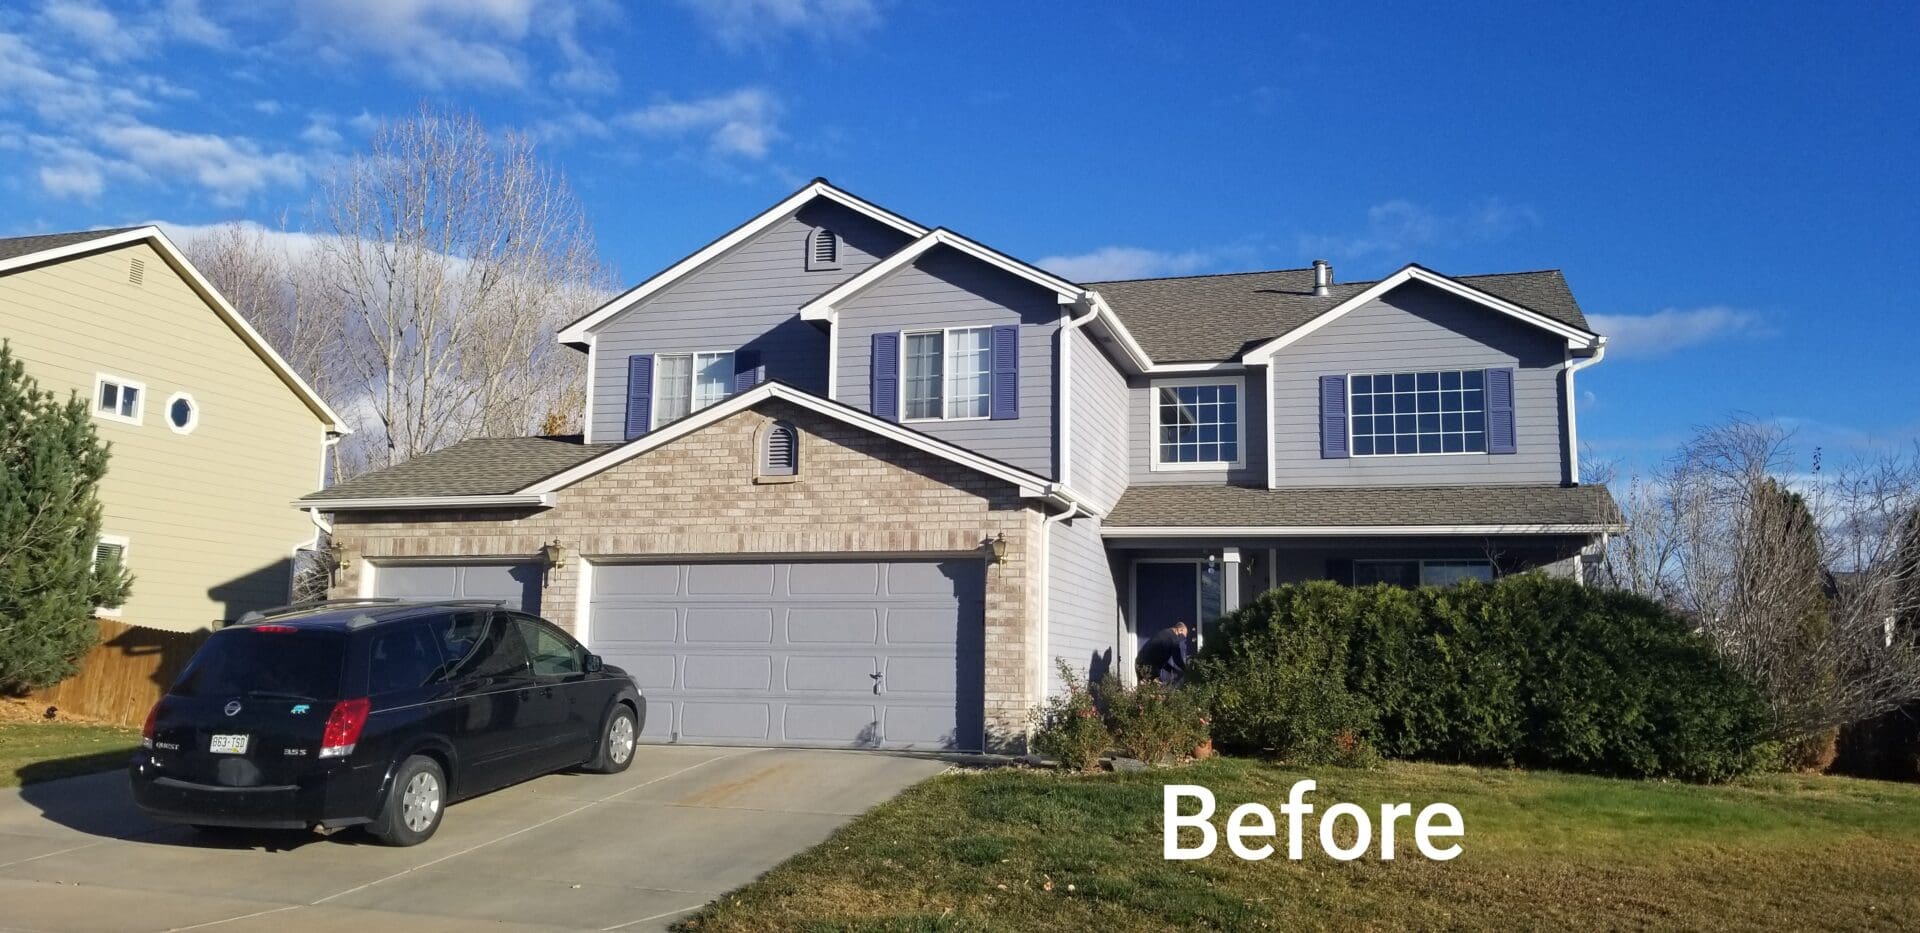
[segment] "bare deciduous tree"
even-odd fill
[[[366,416],[349,455],[375,468],[390,465],[467,438],[534,432],[581,375],[583,359],[552,341],[556,328],[594,306],[608,286],[582,209],[563,178],[539,162],[530,139],[511,133],[494,138],[472,115],[421,110],[415,117],[377,129],[370,152],[340,167],[324,184],[315,257],[331,329],[325,343],[337,357],[323,365],[337,372],[349,408]]]
[[[1893,620],[1920,612],[1920,568],[1909,558],[1904,531],[1920,506],[1920,455],[1880,455],[1796,475],[1788,467],[1797,460],[1790,433],[1773,423],[1742,417],[1699,431],[1659,470],[1630,479],[1620,496],[1626,531],[1610,540],[1602,575],[1605,582],[1658,599],[1693,619],[1731,661],[1762,684],[1768,693],[1780,739],[1796,740],[1864,720],[1920,698],[1920,648],[1912,638],[1895,638]]]

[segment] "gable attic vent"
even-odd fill
[[[136,286],[143,286],[145,263],[144,259],[136,257],[130,260],[128,278],[129,283]]]
[[[1333,283],[1331,266],[1327,261],[1315,259],[1312,264],[1313,272],[1313,295],[1317,297],[1328,297]]]
[[[838,268],[838,239],[834,232],[825,228],[818,228],[810,234],[807,249],[807,261],[806,265],[808,270],[830,270]]]

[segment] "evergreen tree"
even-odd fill
[[[0,479],[0,692],[21,692],[51,685],[72,674],[77,661],[98,641],[95,608],[119,606],[129,593],[131,578],[116,560],[97,567],[93,564],[102,520],[97,488],[107,469],[108,446],[97,438],[86,403],[75,395],[63,403],[29,376],[6,342],[0,340],[0,461],[6,469]]]

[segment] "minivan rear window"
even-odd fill
[[[268,632],[235,627],[215,633],[196,653],[171,690],[175,695],[199,697],[269,696],[292,699],[328,701],[339,699],[347,637],[339,632],[279,627]]]

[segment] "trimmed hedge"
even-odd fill
[[[1285,586],[1265,593],[1212,628],[1192,672],[1213,697],[1214,740],[1224,747],[1266,751],[1301,761],[1330,761],[1351,749],[1355,736],[1387,756],[1480,764],[1532,766],[1604,774],[1720,781],[1754,770],[1777,758],[1778,750],[1766,741],[1767,710],[1759,689],[1724,663],[1709,643],[1657,604],[1633,595],[1528,573],[1487,584],[1408,590],[1385,586],[1350,588],[1323,582]]]

